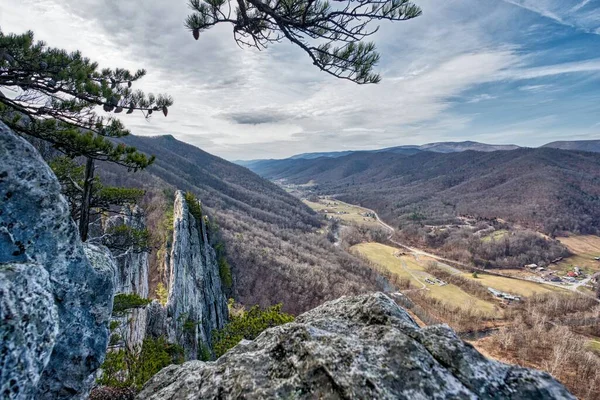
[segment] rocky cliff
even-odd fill
[[[98,368],[104,359],[108,338],[107,325],[112,308],[114,263],[106,248],[90,247],[85,251],[69,212],[68,204],[60,192],[60,185],[51,170],[32,146],[0,123],[0,313],[2,320],[0,327],[0,397],[12,399],[62,399],[85,398]]]
[[[116,261],[116,271],[114,277],[115,294],[136,294],[143,298],[148,298],[149,292],[148,288],[149,278],[148,273],[149,269],[148,252],[133,246],[124,249],[112,248],[112,253]],[[133,348],[141,344],[147,334],[147,309],[140,308],[131,310],[125,315],[113,316],[113,320],[118,321],[119,326],[116,333],[122,338],[118,345],[126,344]],[[109,232],[113,227],[126,226],[140,231],[146,229],[145,214],[139,206],[127,206],[122,208],[121,213],[107,219],[103,225],[103,232]]]
[[[175,196],[174,213],[173,240],[169,260],[170,264],[167,269],[169,276],[169,294],[167,306],[167,324],[170,340],[184,346],[186,359],[196,359],[200,350],[199,343],[210,346],[210,334],[212,330],[222,328],[228,317],[226,298],[223,291],[215,252],[208,240],[204,220],[193,215],[182,191],[177,191]]]
[[[383,293],[353,297],[345,297],[325,304],[298,317],[295,322],[269,329],[253,341],[244,341],[214,362],[193,361],[165,368],[150,381],[138,396],[138,400],[191,399],[277,398],[294,399],[559,399],[575,399],[565,388],[546,373],[504,364],[486,359],[471,346],[465,343],[447,326],[430,326],[420,329],[405,311]]]
[[[179,344],[183,347],[186,360],[192,360],[211,352],[210,335],[212,330],[222,328],[228,317],[226,298],[223,291],[215,252],[209,242],[204,219],[195,217],[191,212],[184,193],[178,190],[175,196],[173,212],[173,232],[168,253],[164,258],[167,286],[169,291],[167,304],[163,307],[157,300],[144,308],[129,310],[126,315],[116,315],[112,318],[120,323],[117,333],[123,339],[116,346],[128,345],[135,346],[141,343],[145,337],[167,337],[170,342]],[[114,282],[117,293],[136,294],[144,298],[148,298],[148,253],[136,252],[131,249],[112,251],[117,261],[117,271]],[[124,209],[121,215],[110,218],[105,224],[105,232],[114,226],[123,225],[137,229],[145,229],[145,220],[142,210],[136,207],[131,209]]]
[[[134,293],[139,295],[140,297],[147,298],[149,293],[148,286],[148,252],[130,247],[128,249],[122,250],[111,250],[117,262],[117,270],[115,276],[115,293]],[[104,225],[104,230],[108,231],[112,228],[123,225],[140,231],[146,229],[146,223],[143,210],[137,206],[128,207],[122,207],[121,214],[112,217],[107,220]]]

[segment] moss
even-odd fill
[[[118,328],[120,326],[120,322],[115,320],[112,320],[109,325],[109,329],[111,332]]]
[[[121,293],[116,295],[114,299],[113,314],[119,314],[131,309],[140,308],[145,306],[149,304],[152,300],[143,298],[136,294],[125,294]]]

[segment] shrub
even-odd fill
[[[114,301],[113,310],[113,314],[119,314],[131,309],[144,307],[152,301],[152,300],[143,298],[138,295],[133,293],[129,294],[120,293],[115,296]]]
[[[160,304],[164,306],[167,304],[168,298],[168,294],[169,294],[165,286],[162,282],[158,282],[156,289],[156,295],[158,300]]]
[[[123,388],[132,388],[139,390],[149,379],[163,368],[171,364],[179,364],[183,362],[183,350],[180,346],[168,343],[164,337],[155,339],[149,338],[145,339],[140,347],[132,349],[126,346],[120,350],[108,352],[102,367],[102,376],[96,381],[100,385]]]
[[[281,311],[282,305],[279,304],[262,310],[259,306],[253,306],[250,310],[231,315],[230,321],[223,329],[213,331],[212,335],[214,351],[217,357],[219,357],[244,339],[249,340],[253,340],[262,332],[268,328],[294,321],[294,317]]]

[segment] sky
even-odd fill
[[[151,136],[168,134],[229,160],[279,158],[307,152],[372,149],[429,142],[473,140],[487,143],[537,146],[556,140],[600,139],[600,0],[414,0],[423,9],[423,15],[413,20],[398,22],[379,21],[380,29],[372,38],[382,56],[377,69],[383,81],[375,85],[358,85],[320,72],[301,49],[288,42],[277,43],[262,51],[239,48],[234,41],[230,24],[204,31],[197,42],[183,24],[190,11],[186,0],[2,0],[0,7],[0,27],[4,33],[20,33],[30,30],[51,46],[80,51],[104,67],[145,68],[149,73],[135,87],[152,93],[168,93],[175,99],[167,118],[156,114],[148,120],[139,115],[123,116],[122,120],[135,135]]]

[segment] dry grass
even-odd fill
[[[396,256],[399,250],[393,247],[377,243],[361,243],[350,248],[350,250],[358,253],[366,258],[373,263],[382,267],[404,279],[409,279],[413,288],[423,288],[423,284],[427,288],[426,295],[435,299],[449,304],[454,307],[459,307],[463,309],[473,309],[485,314],[489,317],[498,316],[499,310],[492,302],[482,300],[475,297],[466,292],[454,284],[448,284],[443,286],[427,284],[426,279],[434,278],[434,276],[426,272],[422,263],[426,262],[420,258],[418,262],[413,255],[408,255]]]
[[[528,281],[480,273],[478,274],[478,278],[473,278],[471,274],[465,273],[463,276],[477,281],[484,286],[489,287],[505,292],[521,296],[530,296],[536,294],[550,293],[559,291],[563,293],[564,289],[549,285]]]
[[[599,315],[600,306],[594,300],[580,295],[555,293],[551,294],[532,296],[506,316],[511,322],[491,336],[473,343],[477,348],[502,361],[545,370],[563,383],[570,391],[581,399],[600,399],[600,359],[597,352],[600,347],[600,343],[597,338],[591,338],[587,335],[580,334],[573,329],[582,329],[583,327],[572,328],[562,324],[574,318],[582,318]],[[597,327],[592,324],[587,331],[597,331]]]
[[[320,212],[327,209],[333,216],[339,218],[343,221],[351,223],[355,223],[372,227],[379,227],[381,226],[375,218],[367,217],[361,215],[369,211],[359,206],[352,205],[333,199],[320,199],[319,202],[314,202],[307,200],[303,200],[304,203],[314,210]],[[344,214],[338,214],[338,212],[342,212]]]

